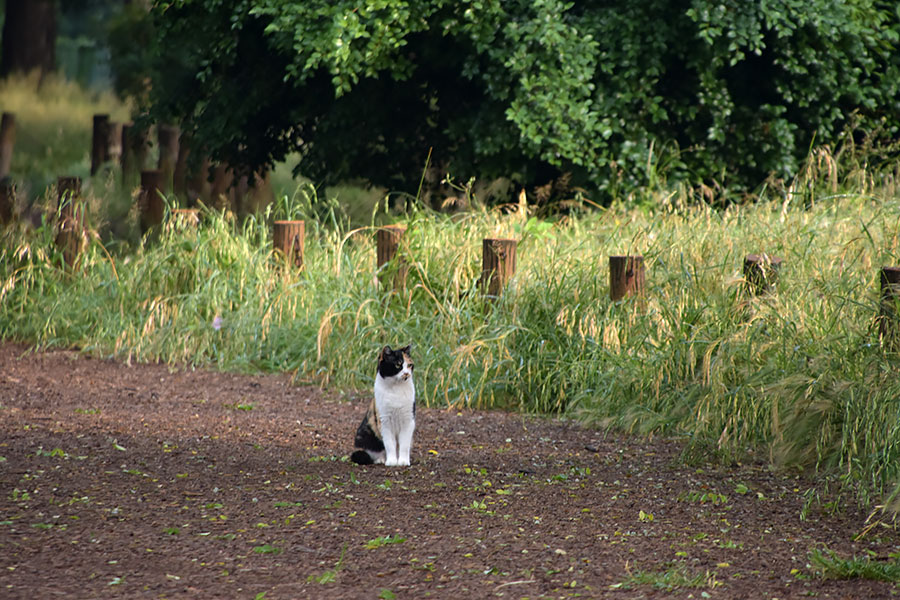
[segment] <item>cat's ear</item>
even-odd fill
[[[384,358],[385,354],[393,352],[392,351],[391,346],[387,345],[383,347],[379,353],[378,357],[378,361],[381,362]]]
[[[409,344],[403,348],[399,349],[399,352],[401,352],[405,354],[410,354],[411,352],[411,344]]]

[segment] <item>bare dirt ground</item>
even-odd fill
[[[420,409],[411,468],[359,467],[345,460],[368,397],[364,393],[345,401],[318,389],[292,385],[288,376],[247,376],[156,365],[125,365],[62,351],[31,354],[24,345],[0,344],[0,597],[5,598],[457,598],[885,598],[900,592],[892,583],[822,579],[808,567],[808,552],[826,546],[844,557],[868,553],[881,559],[898,550],[900,537],[886,529],[854,541],[866,517],[850,508],[828,516],[814,509],[806,520],[799,519],[809,481],[772,473],[762,465],[685,466],[678,441],[630,438],[587,429],[570,422],[498,413]]]

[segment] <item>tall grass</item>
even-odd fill
[[[382,344],[414,344],[419,399],[432,406],[495,407],[573,415],[592,424],[634,432],[683,435],[690,447],[731,459],[762,451],[771,462],[836,475],[867,505],[891,491],[900,479],[900,357],[883,347],[877,335],[878,268],[900,263],[900,206],[896,165],[878,166],[823,150],[812,153],[806,170],[787,186],[767,192],[757,203],[717,210],[696,202],[700,190],[658,189],[632,199],[642,208],[614,207],[548,222],[535,219],[523,205],[442,216],[417,205],[403,217],[408,227],[402,246],[410,266],[406,291],[381,289],[376,278],[374,228],[387,214],[372,214],[369,226],[353,228],[339,206],[308,187],[240,225],[228,213],[206,212],[199,230],[167,227],[128,250],[92,234],[78,269],[64,269],[53,245],[53,218],[37,229],[13,228],[3,232],[0,247],[0,338],[47,346],[74,346],[94,354],[127,360],[198,364],[245,371],[289,371],[300,380],[349,389],[370,388],[376,351]],[[486,302],[477,287],[482,237],[519,238],[517,275],[501,299]],[[614,303],[608,299],[608,255],[641,252],[648,270],[645,298]],[[302,272],[285,267],[271,249],[270,223],[275,218],[307,219],[306,263]],[[745,253],[768,252],[785,259],[776,293],[750,297],[740,272]],[[99,191],[90,210],[102,217],[104,197]]]
[[[16,138],[11,169],[23,191],[37,196],[60,175],[75,175],[87,180],[90,170],[90,155],[93,114],[108,113],[113,121],[128,121],[131,108],[109,92],[93,92],[57,76],[47,75],[40,79],[37,73],[29,76],[10,76],[0,81],[0,97],[3,111],[14,113],[16,118]]]

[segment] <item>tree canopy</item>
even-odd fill
[[[568,171],[597,188],[639,185],[659,167],[673,177],[754,185],[770,174],[791,175],[814,143],[832,143],[849,124],[897,137],[900,117],[900,11],[894,3],[875,0],[769,0],[751,3],[738,0],[634,0],[629,2],[540,0],[243,0],[180,0],[157,3],[152,11],[153,41],[145,47],[153,73],[148,105],[156,118],[177,119],[213,157],[253,169],[282,159],[292,150],[302,152],[301,172],[321,182],[360,177],[395,188],[417,183],[430,150],[438,164],[459,176],[509,176],[523,183],[538,183],[547,173]]]

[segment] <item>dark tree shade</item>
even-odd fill
[[[56,8],[54,0],[6,0],[5,20],[2,37],[2,61],[0,61],[0,77],[5,77],[15,72],[27,73],[37,69],[43,74],[55,70],[55,49],[57,30]]]
[[[738,188],[754,187],[771,175],[787,179],[798,172],[813,145],[837,145],[848,128],[877,133],[882,141],[900,136],[900,21],[895,2],[704,0],[632,0],[628,2],[547,0],[378,0],[187,0],[155,2],[145,29],[151,32],[141,70],[125,69],[149,82],[143,102],[157,121],[179,122],[203,154],[250,173],[299,151],[301,172],[320,183],[357,178],[416,194],[426,162],[457,179],[504,177],[523,185],[540,185],[569,172],[575,185],[596,189],[606,198],[619,197],[627,190],[664,181],[719,182]]]

